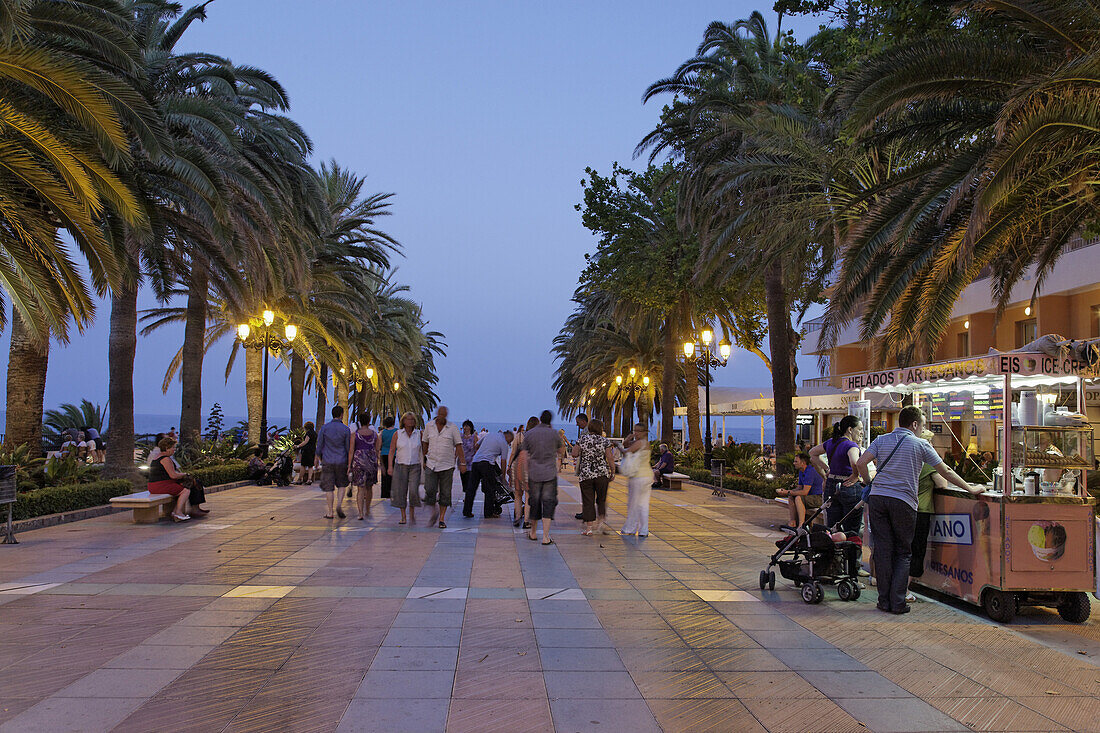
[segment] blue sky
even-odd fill
[[[661,103],[640,104],[643,90],[692,54],[710,20],[737,20],[758,7],[775,24],[769,1],[667,2],[633,0],[372,2],[344,0],[217,0],[208,7],[209,18],[185,35],[184,48],[209,51],[269,70],[289,89],[293,115],[313,137],[317,160],[332,158],[368,178],[368,189],[395,192],[393,215],[383,224],[405,247],[398,278],[410,285],[433,329],[445,332],[449,355],[438,363],[440,396],[456,418],[514,422],[553,404],[551,343],[572,305],[569,300],[593,240],[574,209],[586,165],[606,172],[615,160],[630,166],[635,145],[655,124]],[[45,406],[86,399],[106,405],[109,303],[104,302],[93,328],[51,353]],[[136,412],[179,414],[179,386],[160,392],[165,367],[182,340],[182,328],[139,339],[135,378]],[[203,415],[216,400],[228,415],[244,415],[243,364],[224,380],[228,341],[206,358]],[[716,382],[731,386],[768,386],[771,378],[756,356],[736,353]],[[270,414],[288,415],[286,371],[271,380]],[[801,39],[817,28],[816,20],[795,19],[793,26]],[[813,360],[802,360],[802,373],[814,376]]]

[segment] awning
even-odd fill
[[[804,391],[812,393],[796,396],[793,400],[793,408],[797,413],[833,413],[846,414],[850,403],[858,399],[858,395],[830,388],[812,388]],[[755,389],[758,397],[730,401],[716,402],[714,398],[717,390],[712,387],[711,416],[757,416],[774,414],[774,399]],[[901,411],[901,396],[882,393],[874,393],[866,395],[872,404],[871,408],[875,411]],[[686,416],[687,407],[676,407],[673,415]],[[700,414],[705,415],[705,398],[700,399]],[[737,390],[726,388],[730,392],[745,393],[753,390]]]

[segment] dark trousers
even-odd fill
[[[557,490],[557,477],[547,481],[529,480],[528,484],[528,517],[533,522],[543,519],[553,520],[558,501]]]
[[[911,566],[909,572],[910,577],[918,578],[923,575],[928,543],[928,539],[933,513],[925,512],[918,512],[916,521],[911,554]]]
[[[917,511],[900,499],[876,495],[871,495],[868,502],[870,529],[874,545],[873,550],[879,607],[885,610],[898,611],[906,605],[905,597],[908,584],[913,540],[917,518]]]
[[[388,471],[388,454],[382,454],[381,459],[382,464],[380,468],[381,470],[381,479],[380,498],[391,498],[392,476]]]
[[[860,501],[863,488],[862,483],[858,482],[849,487],[844,487],[842,480],[832,479],[827,479],[824,488],[824,495],[826,499],[833,496],[833,500],[826,512],[827,525],[831,528],[837,525]],[[845,520],[841,527],[841,531],[859,534],[862,522],[862,512],[855,512]]]
[[[606,477],[592,478],[580,481],[580,489],[582,497],[582,519],[586,522],[594,522],[598,516],[606,516],[606,500],[610,479]]]
[[[463,513],[467,515],[471,514],[478,487],[480,485],[484,494],[484,516],[488,518],[494,516],[500,512],[500,508],[496,503],[496,490],[499,480],[499,468],[496,464],[486,461],[475,462],[469,472],[472,476],[464,489]]]

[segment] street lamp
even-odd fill
[[[260,449],[262,458],[266,458],[268,454],[268,431],[267,420],[268,376],[269,356],[271,352],[277,353],[282,350],[289,350],[297,335],[299,329],[295,324],[286,323],[281,337],[273,327],[275,319],[275,312],[266,309],[261,313],[260,320],[263,326],[257,327],[255,334],[249,323],[243,322],[237,326],[237,335],[243,348],[263,349],[263,367],[261,389],[262,395]]]
[[[645,393],[648,389],[650,382],[649,376],[643,375],[640,381],[637,377],[637,368],[631,367],[628,372],[629,376],[626,380],[621,374],[616,377],[616,384],[619,385],[620,389],[625,390],[636,403],[637,397]],[[634,409],[632,404],[632,412],[630,422],[632,428],[633,422],[633,415]]]
[[[683,350],[685,361],[697,368],[701,364],[705,369],[705,426],[704,465],[707,470],[711,469],[712,447],[710,401],[710,369],[726,365],[733,349],[731,344],[724,339],[719,343],[718,355],[713,354],[712,347],[714,335],[710,328],[705,328],[700,331],[698,344],[693,340],[683,342]],[[695,351],[699,351],[697,357]],[[691,398],[696,400],[697,396]]]

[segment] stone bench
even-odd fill
[[[682,490],[682,481],[689,480],[690,476],[680,473],[675,472],[661,475],[662,487],[674,491]]]
[[[111,498],[109,502],[112,506],[132,509],[134,523],[156,523],[162,518],[168,518],[176,502],[176,497],[166,494],[152,494],[148,491],[135,493]]]

